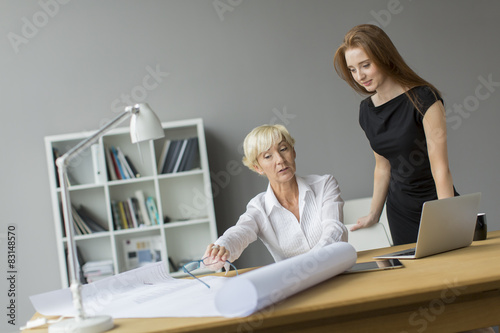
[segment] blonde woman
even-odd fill
[[[252,130],[244,140],[244,154],[243,163],[251,170],[267,178],[269,183],[266,191],[257,195],[248,203],[246,212],[241,215],[235,226],[228,229],[215,243],[208,246],[204,257],[214,270],[220,269],[226,261],[232,262],[238,258],[246,247],[259,237],[277,262],[335,242],[347,241],[347,231],[343,223],[343,202],[338,184],[335,178],[329,175],[320,176],[314,175],[300,177],[296,175],[295,152],[294,145],[295,141],[283,125],[263,125]]]

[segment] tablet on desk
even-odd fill
[[[401,268],[405,266],[397,259],[387,259],[385,260],[381,260],[362,263],[358,263],[356,264],[348,270],[343,273],[343,274],[363,272],[372,271]]]

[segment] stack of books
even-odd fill
[[[103,260],[101,261],[90,261],[84,264],[82,267],[83,274],[87,282],[90,283],[100,280],[107,277],[113,276],[114,272],[113,265],[113,260]]]
[[[135,191],[135,197],[131,197],[125,201],[112,201],[112,213],[115,230],[138,228],[144,226],[160,225],[161,224],[156,203],[154,198],[150,196],[146,198],[142,190]]]
[[[138,178],[140,177],[140,174],[128,156],[123,154],[120,148],[112,146],[106,149],[107,164],[108,168],[109,176],[111,180],[116,180]]]
[[[193,138],[173,140],[167,139],[164,144],[158,163],[158,172],[163,174],[180,172],[192,170],[199,165],[199,145],[197,137],[191,137]]]
[[[109,230],[96,220],[85,206],[81,205],[77,207],[73,205],[72,208],[72,212],[74,227],[75,235],[86,235],[98,232],[104,232]]]

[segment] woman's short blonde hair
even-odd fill
[[[244,150],[243,164],[253,171],[257,172],[254,167],[254,165],[259,165],[257,159],[260,154],[270,149],[274,145],[283,141],[287,142],[293,148],[295,141],[285,127],[285,126],[279,124],[275,125],[269,125],[265,124],[255,128],[246,136],[243,146]]]

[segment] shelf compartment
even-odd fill
[[[152,151],[151,150],[151,146],[149,142],[143,142],[135,144],[131,143],[130,133],[125,133],[121,134],[115,134],[103,137],[103,143],[105,151],[107,168],[109,169],[109,164],[110,162],[108,156],[109,150],[112,146],[122,151],[123,155],[128,157],[137,170],[140,176],[139,178],[153,176],[154,172]],[[109,170],[108,171],[108,180],[112,180],[109,176]]]
[[[172,174],[172,172],[162,172],[164,164],[168,165],[171,161],[173,167],[178,159],[181,160],[190,156],[194,158],[193,163],[189,169],[192,170],[199,169],[201,164],[200,159],[200,149],[198,141],[199,139],[198,130],[196,125],[186,125],[178,128],[167,128],[164,130],[165,134],[165,139],[158,140],[154,143],[154,147],[156,164],[156,171],[157,175]],[[196,150],[191,151],[195,155],[188,154],[189,149],[185,149],[181,155],[180,150],[182,144],[180,141],[189,139],[192,138],[197,138],[196,143],[197,141]],[[175,151],[174,146],[177,140],[179,147],[178,155],[170,156],[171,155],[166,153],[170,151]],[[167,159],[168,155],[171,157]]]
[[[208,222],[202,223],[188,224],[184,226],[180,226],[175,228],[169,228],[164,230],[167,247],[167,252],[170,259],[177,265],[181,263],[186,263],[193,260],[200,260],[205,251],[207,246],[213,241],[210,237],[210,226]]]
[[[74,191],[70,191],[71,203],[78,210],[82,205],[95,222],[108,231],[110,230],[110,226],[108,222],[108,216],[106,204],[104,188],[102,187],[93,187]],[[62,225],[63,235],[64,236],[64,227],[61,198],[59,194],[60,220]],[[89,235],[99,235],[107,232],[94,232]]]
[[[128,233],[122,233],[115,236],[116,247],[117,251],[118,267],[119,272],[122,272],[139,267],[142,264],[161,261],[165,258],[165,248],[161,237],[161,233],[159,229],[155,229],[143,228],[140,232]]]
[[[93,160],[91,149],[87,149],[78,156],[71,160],[67,168],[67,173],[70,186],[74,186],[90,184],[95,184],[96,181],[94,173]],[[72,140],[58,141],[52,143],[52,148],[58,150],[58,156],[61,156],[81,142],[85,137]],[[56,169],[55,161],[52,159],[54,163],[54,173]],[[58,183],[59,175],[55,174]]]
[[[208,214],[208,206],[211,202],[212,198],[206,195],[203,179],[203,174],[194,173],[186,175],[180,175],[177,177],[163,178],[159,180],[159,186],[161,202],[160,203],[164,218],[167,216],[172,221],[186,220],[207,218]]]
[[[158,210],[154,180],[144,182],[127,182],[114,185],[109,187],[110,203],[110,207],[113,217],[114,230],[129,230],[130,228],[139,229],[141,220],[145,223],[146,227],[158,225],[155,221],[151,219],[148,213],[146,199],[151,196]],[[134,211],[130,207],[129,200],[131,198],[135,198],[137,203],[138,215],[137,228],[130,219],[132,217],[127,213],[125,219],[128,223],[123,223],[124,218],[123,214],[119,214],[122,208],[124,212],[127,208],[132,215]],[[142,199],[137,193],[138,191],[142,193],[143,197]],[[160,226],[164,220],[160,219]],[[151,225],[147,222],[151,220]],[[120,218],[116,218],[117,214]],[[120,208],[120,203],[123,207]],[[162,216],[159,213],[158,216]]]

